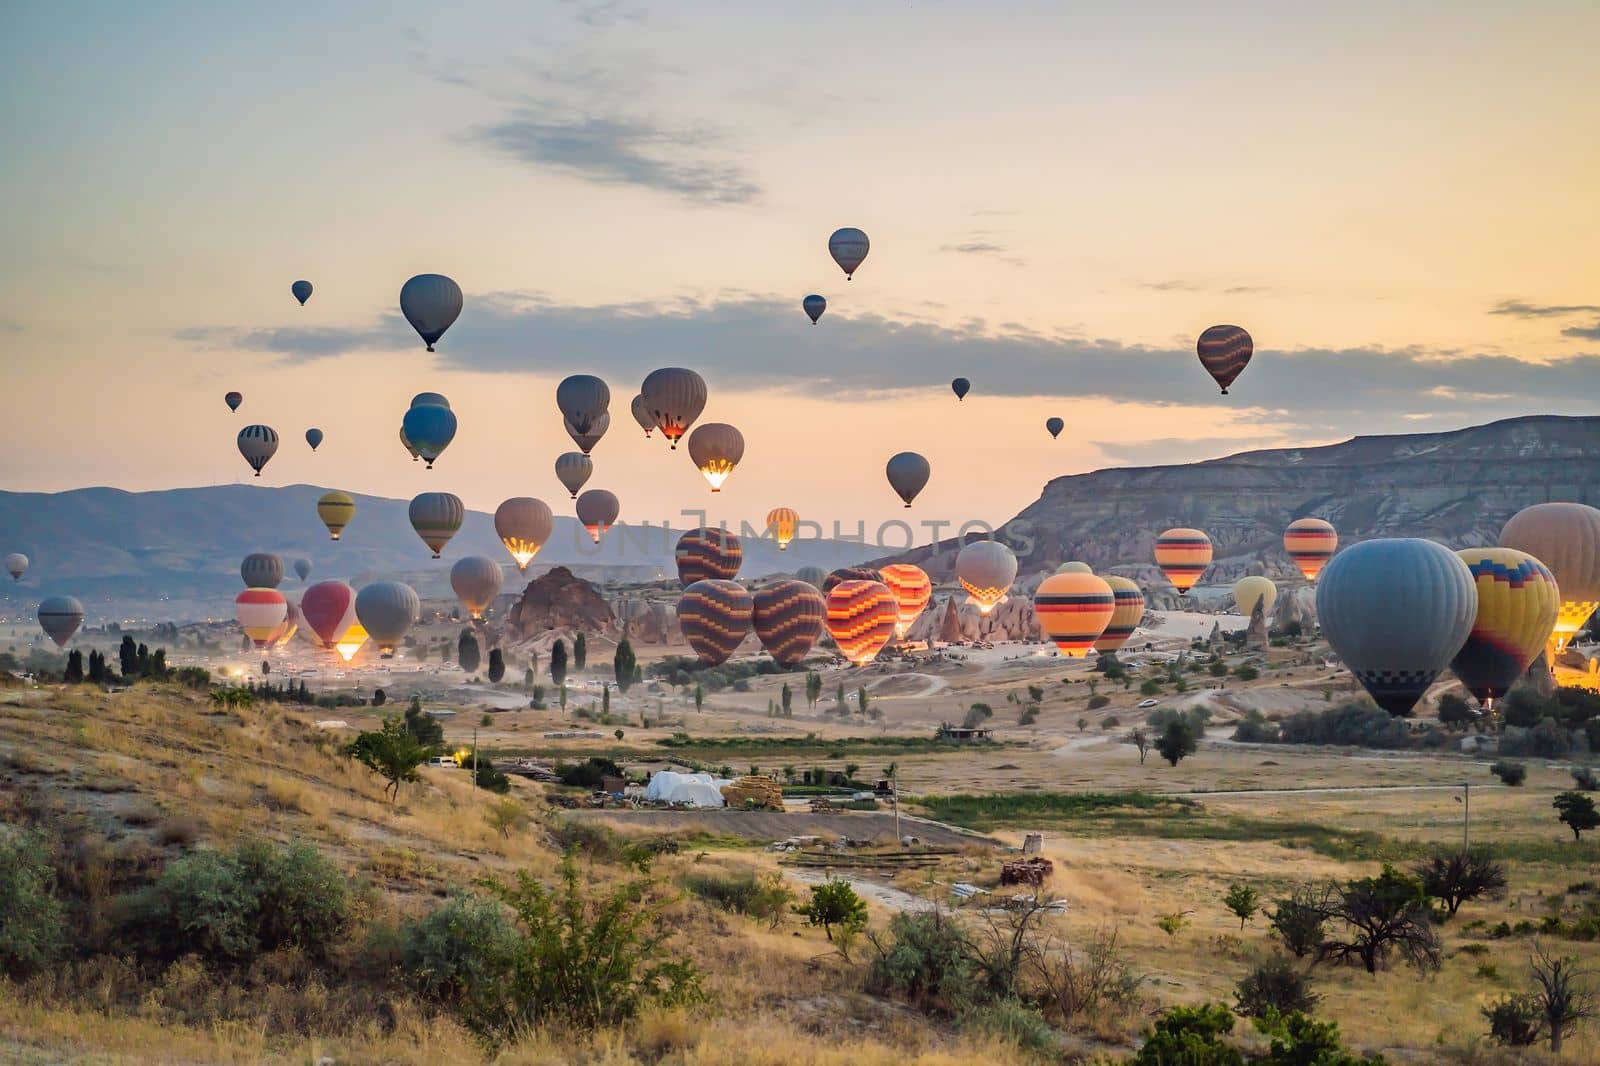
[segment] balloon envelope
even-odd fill
[[[779,507],[770,511],[767,516],[765,530],[772,533],[778,545],[780,551],[785,551],[795,536],[799,519],[797,512],[788,507]]]
[[[570,427],[578,433],[587,433],[598,419],[608,411],[610,397],[609,388],[603,380],[593,375],[582,374],[567,377],[558,384],[556,392],[557,407]]]
[[[356,620],[355,607],[356,591],[344,581],[322,581],[308,587],[301,597],[300,612],[304,623],[324,649],[330,650],[340,643]]]
[[[330,533],[330,539],[336,541],[340,539],[342,531],[354,516],[356,506],[354,498],[346,493],[338,491],[330,491],[319,498],[317,505],[318,516]]]
[[[891,486],[908,509],[915,498],[926,485],[931,475],[930,465],[924,457],[914,452],[901,452],[891,457],[886,464],[886,475]]]
[[[273,588],[247,588],[236,597],[236,619],[242,630],[252,641],[257,649],[266,649],[276,637],[276,632],[287,615],[287,599]]]
[[[461,527],[465,516],[465,508],[460,498],[453,494],[440,492],[427,492],[414,497],[409,506],[409,518],[414,530],[433,553],[433,558],[439,558],[443,548]]]
[[[414,395],[409,405],[411,408],[425,405],[435,405],[449,409],[451,405],[445,396],[437,392],[425,391]]]
[[[1158,537],[1154,550],[1154,560],[1180,594],[1184,595],[1198,583],[1211,561],[1213,553],[1212,543],[1204,532],[1197,529],[1180,527],[1167,530]]]
[[[1239,613],[1247,618],[1252,617],[1257,603],[1261,603],[1264,616],[1270,616],[1277,599],[1277,588],[1271,580],[1262,575],[1251,575],[1242,578],[1235,582],[1232,588],[1232,594]]]
[[[1035,616],[1046,636],[1054,642],[1062,654],[1075,658],[1084,657],[1102,635],[1115,611],[1115,594],[1107,582],[1091,573],[1070,572],[1053,574],[1040,583],[1034,595]]]
[[[1006,599],[1019,565],[1010,547],[997,541],[985,540],[967,544],[957,555],[955,570],[959,583],[983,615],[988,615],[995,607]]]
[[[583,454],[588,456],[609,428],[609,412],[602,412],[590,425],[587,430],[581,432],[569,421],[564,420],[563,426]]]
[[[724,423],[706,423],[695,428],[689,437],[687,447],[691,459],[710,485],[713,492],[718,492],[727,478],[742,459],[744,452],[744,439],[738,428]]]
[[[318,428],[313,427],[308,429],[305,433],[305,438],[310,448],[314,451],[319,447],[324,438],[323,431]]]
[[[1453,671],[1468,690],[1487,708],[1494,699],[1504,695],[1524,674],[1551,637],[1559,612],[1560,594],[1554,575],[1541,561],[1524,552],[1509,548],[1475,548],[1456,552],[1472,574],[1477,590],[1477,609],[1470,635],[1450,664]]]
[[[309,559],[303,558],[297,558],[293,564],[293,568],[298,578],[302,583],[306,581],[313,568],[313,564]]]
[[[1114,611],[1102,634],[1093,644],[1094,650],[1102,654],[1115,652],[1121,649],[1133,635],[1144,615],[1146,604],[1143,594],[1136,582],[1117,575],[1107,575],[1103,579],[1112,590],[1114,599]]]
[[[452,568],[450,578],[452,588],[473,619],[481,619],[484,613],[501,591],[503,579],[499,564],[481,556],[467,556],[457,561]]]
[[[596,544],[616,520],[620,512],[620,504],[618,498],[608,490],[587,490],[577,498],[575,508],[577,516],[593,539]]]
[[[812,294],[805,297],[802,302],[803,309],[810,319],[814,326],[826,309],[826,299],[820,295]]]
[[[743,557],[742,546],[739,538],[723,529],[703,527],[683,533],[675,546],[675,559],[680,581],[685,588],[701,580],[732,580],[737,576]]]
[[[1250,334],[1242,328],[1232,325],[1216,325],[1204,330],[1197,342],[1197,354],[1203,366],[1218,384],[1222,394],[1226,395],[1229,387],[1250,362],[1253,352],[1253,343]]]
[[[898,616],[898,607],[893,593],[880,581],[848,580],[837,584],[827,595],[827,628],[843,656],[856,665],[863,665],[873,660],[893,635]]]
[[[869,567],[848,567],[837,569],[827,574],[821,584],[821,590],[826,594],[831,592],[837,585],[850,580],[880,581],[880,575],[877,570]]]
[[[84,608],[76,598],[68,596],[53,596],[42,601],[38,609],[37,616],[41,629],[62,649],[81,625],[84,615]]]
[[[1527,508],[1513,516],[1501,531],[1499,544],[1526,552],[1541,561],[1554,575],[1562,601],[1553,635],[1555,651],[1562,651],[1600,604],[1600,509],[1576,503],[1546,503]]]
[[[526,497],[504,500],[497,508],[494,519],[496,533],[516,562],[520,573],[525,571],[527,566],[550,537],[553,530],[553,516],[549,507],[542,500]]]
[[[581,452],[568,452],[560,454],[555,461],[555,472],[558,479],[571,494],[571,498],[576,499],[579,491],[591,476],[593,471],[593,463],[589,456]]]
[[[1055,573],[1093,573],[1092,568],[1086,562],[1074,560],[1061,563],[1056,569]]]
[[[648,407],[642,395],[636,395],[631,402],[631,413],[644,432],[648,439],[656,425],[655,420]]]
[[[251,553],[243,559],[240,568],[241,578],[247,588],[277,588],[283,579],[284,571],[282,560],[276,555],[265,553]]]
[[[225,394],[225,402],[231,411],[236,412],[243,400],[242,393],[235,391],[231,391]]]
[[[457,418],[451,409],[435,404],[421,404],[408,409],[403,418],[402,427],[403,440],[420,455],[430,469],[435,459],[449,446],[457,431]]]
[[[959,400],[963,400],[970,390],[970,384],[969,380],[963,377],[958,377],[952,380],[951,386],[952,390]]]
[[[400,293],[400,305],[403,315],[420,336],[429,351],[434,351],[434,344],[459,316],[463,306],[463,297],[459,286],[451,278],[437,274],[423,274],[412,277],[404,284]]]
[[[1315,517],[1308,517],[1294,520],[1287,528],[1283,537],[1285,551],[1308,582],[1315,583],[1318,575],[1336,550],[1338,542],[1337,532],[1331,523]]]
[[[313,291],[313,286],[308,280],[297,280],[291,284],[291,293],[297,300],[299,304],[303,306],[311,296]]]
[[[1046,427],[1053,439],[1058,438],[1064,427],[1064,421],[1059,417],[1051,417],[1046,420]]]
[[[262,425],[250,425],[240,431],[237,438],[238,450],[255,472],[255,476],[259,477],[262,469],[275,453],[280,439],[277,432],[270,427]]]
[[[819,591],[823,591],[829,574],[821,567],[813,565],[799,567],[795,575],[797,579],[816,587]]]
[[[931,597],[932,583],[926,572],[913,564],[889,564],[879,570],[880,579],[894,595],[897,606],[896,637],[903,640],[911,627],[926,607]]]
[[[15,580],[20,580],[27,570],[30,562],[26,556],[20,553],[11,553],[5,557],[4,562],[5,568]]]
[[[673,448],[703,411],[707,398],[707,389],[704,380],[694,371],[682,368],[663,368],[651,372],[641,385],[641,397],[655,424],[661,429]]]
[[[870,248],[870,242],[867,235],[861,230],[853,227],[846,227],[836,230],[828,239],[828,250],[833,259],[846,274],[848,280],[868,255]]]
[[[812,584],[800,579],[781,579],[758,589],[753,596],[753,625],[761,644],[778,664],[788,667],[798,665],[806,656],[824,631],[827,612],[826,601],[821,592]]]
[[[752,594],[737,582],[725,580],[702,580],[689,585],[684,591],[677,605],[677,616],[684,636],[703,664],[711,666],[719,665],[728,659],[751,628],[754,602]]]
[[[365,586],[356,596],[355,611],[360,624],[379,647],[382,657],[388,658],[420,615],[420,599],[410,586],[396,581],[381,581]]]

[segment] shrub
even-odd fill
[[[1221,678],[1227,676],[1229,671],[1227,665],[1219,659],[1211,663],[1209,667],[1209,672],[1212,677]]]
[[[64,953],[68,945],[68,930],[63,904],[53,895],[54,875],[44,859],[48,844],[41,836],[33,834],[13,834],[0,829],[0,974],[15,980],[22,980],[49,969]]]
[[[973,947],[954,920],[941,908],[925,911],[905,911],[894,914],[889,924],[890,945],[886,946],[872,935],[877,954],[868,972],[868,987],[876,993],[900,998],[925,1013],[949,1017],[977,1006],[981,990],[978,961]]]
[[[479,755],[476,763],[475,778],[476,787],[495,793],[503,795],[509,793],[511,786],[509,777],[502,771],[495,767],[492,761]]]
[[[1527,773],[1525,764],[1507,760],[1498,760],[1489,767],[1490,772],[1501,780],[1503,784],[1513,787],[1521,786],[1525,781]]]
[[[1239,722],[1232,736],[1232,741],[1247,743],[1268,743],[1278,739],[1278,731],[1263,715],[1258,709],[1250,708]]]
[[[1591,767],[1583,766],[1571,769],[1571,774],[1578,789],[1585,792],[1600,791],[1600,778]]]
[[[1185,721],[1173,720],[1168,723],[1164,731],[1155,742],[1156,751],[1174,767],[1184,758],[1194,753],[1197,749],[1196,737],[1190,726]]]
[[[962,1020],[963,1028],[1000,1039],[1034,1055],[1049,1057],[1060,1053],[1060,1038],[1037,1009],[1015,998],[1007,998],[981,1007],[967,1014]]]
[[[1280,723],[1279,738],[1283,743],[1345,745],[1381,749],[1403,749],[1410,745],[1410,732],[1405,722],[1376,707],[1360,702],[1349,702],[1326,710],[1298,712]]]
[[[585,762],[574,764],[558,763],[554,769],[557,779],[564,785],[592,788],[598,787],[605,776],[623,777],[622,769],[613,760],[603,757],[590,757]]]
[[[1487,850],[1475,847],[1465,854],[1458,850],[1436,851],[1414,869],[1429,896],[1445,902],[1448,915],[1454,916],[1461,903],[1483,897],[1496,898],[1504,893],[1507,883],[1506,866],[1495,861]]]
[[[1093,710],[1102,708],[1110,704],[1110,697],[1103,694],[1097,694],[1090,696],[1087,702],[1088,709]]]
[[[808,925],[823,927],[829,940],[834,941],[834,930],[837,926],[846,939],[863,929],[867,920],[867,906],[846,880],[828,880],[811,888],[811,898],[806,904],[794,908],[795,912],[806,918]]]
[[[1280,1013],[1312,1011],[1319,998],[1312,992],[1310,975],[1299,970],[1286,958],[1274,958],[1258,966],[1239,982],[1236,991],[1236,1009],[1239,1014],[1250,1017],[1266,1017],[1274,1010]]]
[[[1139,690],[1140,695],[1148,697],[1156,696],[1160,694],[1162,690],[1159,680],[1153,679],[1147,679],[1141,683]]]
[[[1205,1004],[1197,1007],[1176,1007],[1165,1012],[1145,1034],[1145,1041],[1132,1061],[1135,1066],[1171,1066],[1180,1062],[1186,1066],[1242,1066],[1244,1057],[1235,1049],[1219,1041],[1235,1027],[1235,1017],[1221,1005]]]
[[[457,894],[427,915],[404,924],[400,933],[400,967],[406,981],[421,997],[459,1011],[468,1019],[480,1021],[504,1016],[509,1008],[499,993],[512,971],[519,939],[501,903],[467,894]]]
[[[1327,919],[1327,901],[1323,895],[1309,885],[1295,889],[1291,896],[1279,899],[1270,918],[1270,927],[1296,957],[1319,954],[1324,941],[1324,930]]]
[[[1490,1025],[1490,1036],[1501,1045],[1519,1047],[1530,1046],[1539,1040],[1541,1019],[1538,1005],[1532,995],[1504,996],[1482,1008],[1481,1012]]]
[[[1252,681],[1258,679],[1260,675],[1257,668],[1247,664],[1238,666],[1233,672],[1235,677],[1242,681]]]
[[[776,929],[790,910],[794,896],[779,873],[772,872],[759,877],[751,873],[726,875],[708,874],[691,874],[684,881],[687,891],[727,912],[766,922],[769,928]]]

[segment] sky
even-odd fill
[[[624,520],[759,520],[780,504],[846,534],[890,520],[1002,522],[1034,500],[1049,478],[1109,466],[1192,461],[1255,447],[1324,443],[1361,433],[1448,429],[1526,413],[1594,414],[1600,403],[1599,5],[1590,2],[1285,4],[868,2],[773,5],[699,0],[258,5],[60,2],[7,4],[0,16],[0,197],[0,341],[7,349],[0,488],[47,492],[96,484],[146,489],[248,480],[233,434],[259,420],[285,438],[262,484],[316,483],[399,497],[443,489],[486,511],[508,496],[533,495],[570,508],[551,466],[568,449],[553,391],[566,373],[597,373],[611,383],[613,428],[595,451],[594,486],[618,493]],[[747,439],[746,459],[714,497],[685,456],[641,435],[626,408],[646,372],[665,364],[697,368],[711,387],[703,420],[735,423]],[[399,285],[422,271],[450,274],[465,291],[465,311],[430,357],[397,313]],[[445,392],[462,428],[432,472],[408,460],[395,433],[411,394]],[[1196,362],[1193,339],[1211,323],[1239,323],[1255,336],[1256,359],[1224,398]],[[908,513],[886,485],[882,464],[901,449],[926,454],[934,477]],[[849,283],[826,255],[827,234],[843,225],[868,231],[872,254]],[[830,301],[816,328],[799,308],[811,291]],[[297,277],[316,285],[303,309],[288,292]],[[957,404],[948,381],[968,376],[973,393]],[[310,425],[327,434],[315,455],[300,438]],[[246,395],[237,416],[221,402],[229,388]],[[1052,414],[1067,422],[1057,441],[1042,426]]]

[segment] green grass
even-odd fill
[[[1193,801],[1136,791],[1115,793],[1062,793],[1058,792],[925,795],[915,801],[934,819],[979,830],[1054,822],[1071,822],[1112,811],[1158,811],[1169,815],[1199,807]]]

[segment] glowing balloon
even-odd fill
[[[335,646],[336,651],[344,662],[349,663],[360,650],[368,641],[369,635],[363,626],[358,621],[350,625],[344,634]]]
[[[436,274],[421,274],[413,277],[406,282],[400,291],[400,305],[403,315],[420,336],[429,352],[434,351],[434,344],[456,320],[463,308],[463,296],[460,288],[451,278]]]
[[[931,475],[930,465],[924,457],[915,452],[901,452],[890,458],[886,465],[886,475],[891,486],[908,509],[915,498],[926,485]]]
[[[1522,676],[1550,639],[1559,613],[1561,595],[1553,574],[1541,561],[1524,552],[1509,548],[1474,548],[1455,553],[1466,563],[1477,587],[1477,611],[1470,635],[1450,664],[1454,673],[1485,708],[1492,708],[1493,700],[1504,695]]]
[[[810,319],[814,326],[826,309],[826,299],[819,295],[813,294],[805,297],[802,302],[803,309]]]
[[[1270,579],[1259,575],[1250,575],[1242,578],[1235,582],[1232,588],[1232,594],[1239,613],[1246,618],[1252,617],[1257,603],[1262,603],[1263,616],[1270,616],[1278,595],[1276,586]]]
[[[964,377],[958,377],[952,380],[951,386],[952,390],[957,397],[958,401],[963,400],[970,390],[971,386],[969,380]]]
[[[409,506],[409,518],[414,530],[422,540],[433,552],[433,558],[438,559],[443,548],[461,527],[465,517],[465,508],[460,498],[453,494],[440,492],[426,492],[414,497]]]
[[[266,649],[274,641],[277,630],[287,615],[287,599],[273,588],[247,588],[236,597],[236,619],[242,630],[252,641],[257,649]]]
[[[736,577],[741,566],[743,554],[739,538],[723,529],[703,527],[683,533],[675,546],[675,559],[680,581],[685,588],[700,580],[731,580]]]
[[[1111,619],[1103,632],[1093,645],[1095,651],[1102,654],[1113,653],[1121,649],[1129,640],[1142,620],[1146,605],[1144,597],[1138,585],[1130,579],[1115,575],[1107,575],[1103,579],[1112,590],[1114,598],[1114,609]]]
[[[555,461],[555,472],[558,479],[571,494],[571,498],[576,499],[580,490],[593,473],[593,461],[582,452],[568,452],[560,454]]]
[[[1312,516],[1291,521],[1284,534],[1283,541],[1285,550],[1307,581],[1314,584],[1318,575],[1337,549],[1338,537],[1335,528],[1327,521]]]
[[[319,498],[316,508],[318,516],[329,531],[330,539],[334,541],[340,540],[342,531],[352,519],[356,510],[355,498],[346,493],[338,491],[330,491]]]
[[[738,428],[722,423],[708,423],[699,426],[690,434],[687,447],[691,459],[710,485],[713,492],[719,492],[722,485],[744,456],[744,439]]]
[[[1181,527],[1167,530],[1158,537],[1154,550],[1154,560],[1181,595],[1185,595],[1201,579],[1213,556],[1212,542],[1202,530]]]
[[[381,658],[390,658],[420,614],[420,600],[416,592],[408,585],[393,581],[381,581],[366,586],[357,593],[355,606],[356,614],[361,626],[379,646]]]
[[[259,477],[262,469],[275,453],[280,439],[277,432],[270,427],[262,425],[251,425],[242,429],[237,436],[238,450],[255,472],[255,476]]]
[[[931,597],[932,584],[928,574],[919,567],[909,564],[889,564],[879,571],[881,582],[888,587],[895,598],[897,606],[896,637],[903,640],[911,627],[926,607]]]
[[[551,510],[542,500],[525,497],[506,499],[498,506],[494,516],[495,531],[515,561],[520,572],[525,572],[528,564],[537,554],[553,532],[553,516]]]
[[[837,585],[827,595],[827,628],[843,656],[857,666],[872,662],[894,633],[898,615],[898,607],[893,593],[880,581],[847,580]]]
[[[762,646],[780,666],[791,667],[801,663],[824,631],[827,613],[826,601],[820,591],[812,584],[800,579],[781,579],[758,589],[753,596],[753,626]]]
[[[285,618],[274,631],[273,635],[270,639],[270,644],[274,647],[281,648],[288,644],[300,627],[301,616],[297,606],[291,601],[287,601]]]
[[[575,510],[578,518],[594,540],[597,544],[616,520],[620,512],[620,504],[618,498],[610,491],[597,489],[587,491],[577,498]]]
[[[677,615],[684,637],[703,664],[710,666],[720,665],[728,659],[751,629],[754,604],[753,595],[739,583],[729,580],[703,580],[691,584],[684,591],[677,605]]]
[[[243,398],[242,393],[235,391],[231,391],[225,394],[225,402],[232,412],[236,412],[239,407],[242,403]]]
[[[851,227],[837,229],[828,239],[828,250],[833,259],[846,274],[848,280],[853,279],[853,274],[868,255],[870,248],[870,243],[867,236],[862,230]]]
[[[59,648],[63,648],[80,626],[84,616],[84,608],[76,598],[69,596],[54,596],[43,600],[38,608],[37,619],[42,629]]]
[[[313,287],[309,281],[303,280],[297,280],[291,284],[291,293],[302,307],[312,295]]]
[[[402,424],[402,436],[424,461],[430,470],[435,460],[451,443],[457,431],[457,418],[451,409],[435,404],[421,404],[408,409],[404,416]]]
[[[1500,545],[1526,552],[1541,561],[1555,577],[1562,601],[1553,635],[1554,651],[1562,652],[1600,604],[1600,509],[1576,503],[1547,503],[1529,507],[1515,514],[1500,532]]]
[[[999,604],[1005,601],[1018,569],[1018,562],[1010,547],[997,541],[983,540],[968,544],[958,553],[955,568],[959,583],[983,615],[987,615]]]
[[[1054,573],[1041,582],[1034,595],[1035,616],[1046,636],[1053,641],[1064,656],[1075,658],[1085,657],[1107,627],[1115,613],[1115,597],[1111,585],[1091,573]]]
[[[694,371],[681,368],[665,368],[654,371],[646,377],[641,387],[641,397],[655,424],[661,429],[673,448],[703,411],[707,398],[707,389],[704,380]]]
[[[316,637],[316,641],[323,649],[332,650],[340,643],[356,620],[355,607],[356,591],[344,581],[321,581],[307,588],[301,597],[300,612],[307,628]]]
[[[284,571],[282,560],[276,555],[264,553],[253,553],[246,556],[241,563],[240,571],[242,579],[247,588],[277,588],[283,579]]]
[[[1205,330],[1197,341],[1197,354],[1203,366],[1218,384],[1223,395],[1228,394],[1228,388],[1250,362],[1253,352],[1253,343],[1249,333],[1240,327],[1229,325],[1215,325]]]
[[[785,551],[795,537],[799,518],[795,510],[785,507],[772,509],[767,516],[765,530],[772,532],[781,551]]]
[[[451,587],[473,620],[481,620],[484,612],[501,592],[503,577],[499,564],[481,556],[468,556],[459,560],[453,565],[450,576]]]

